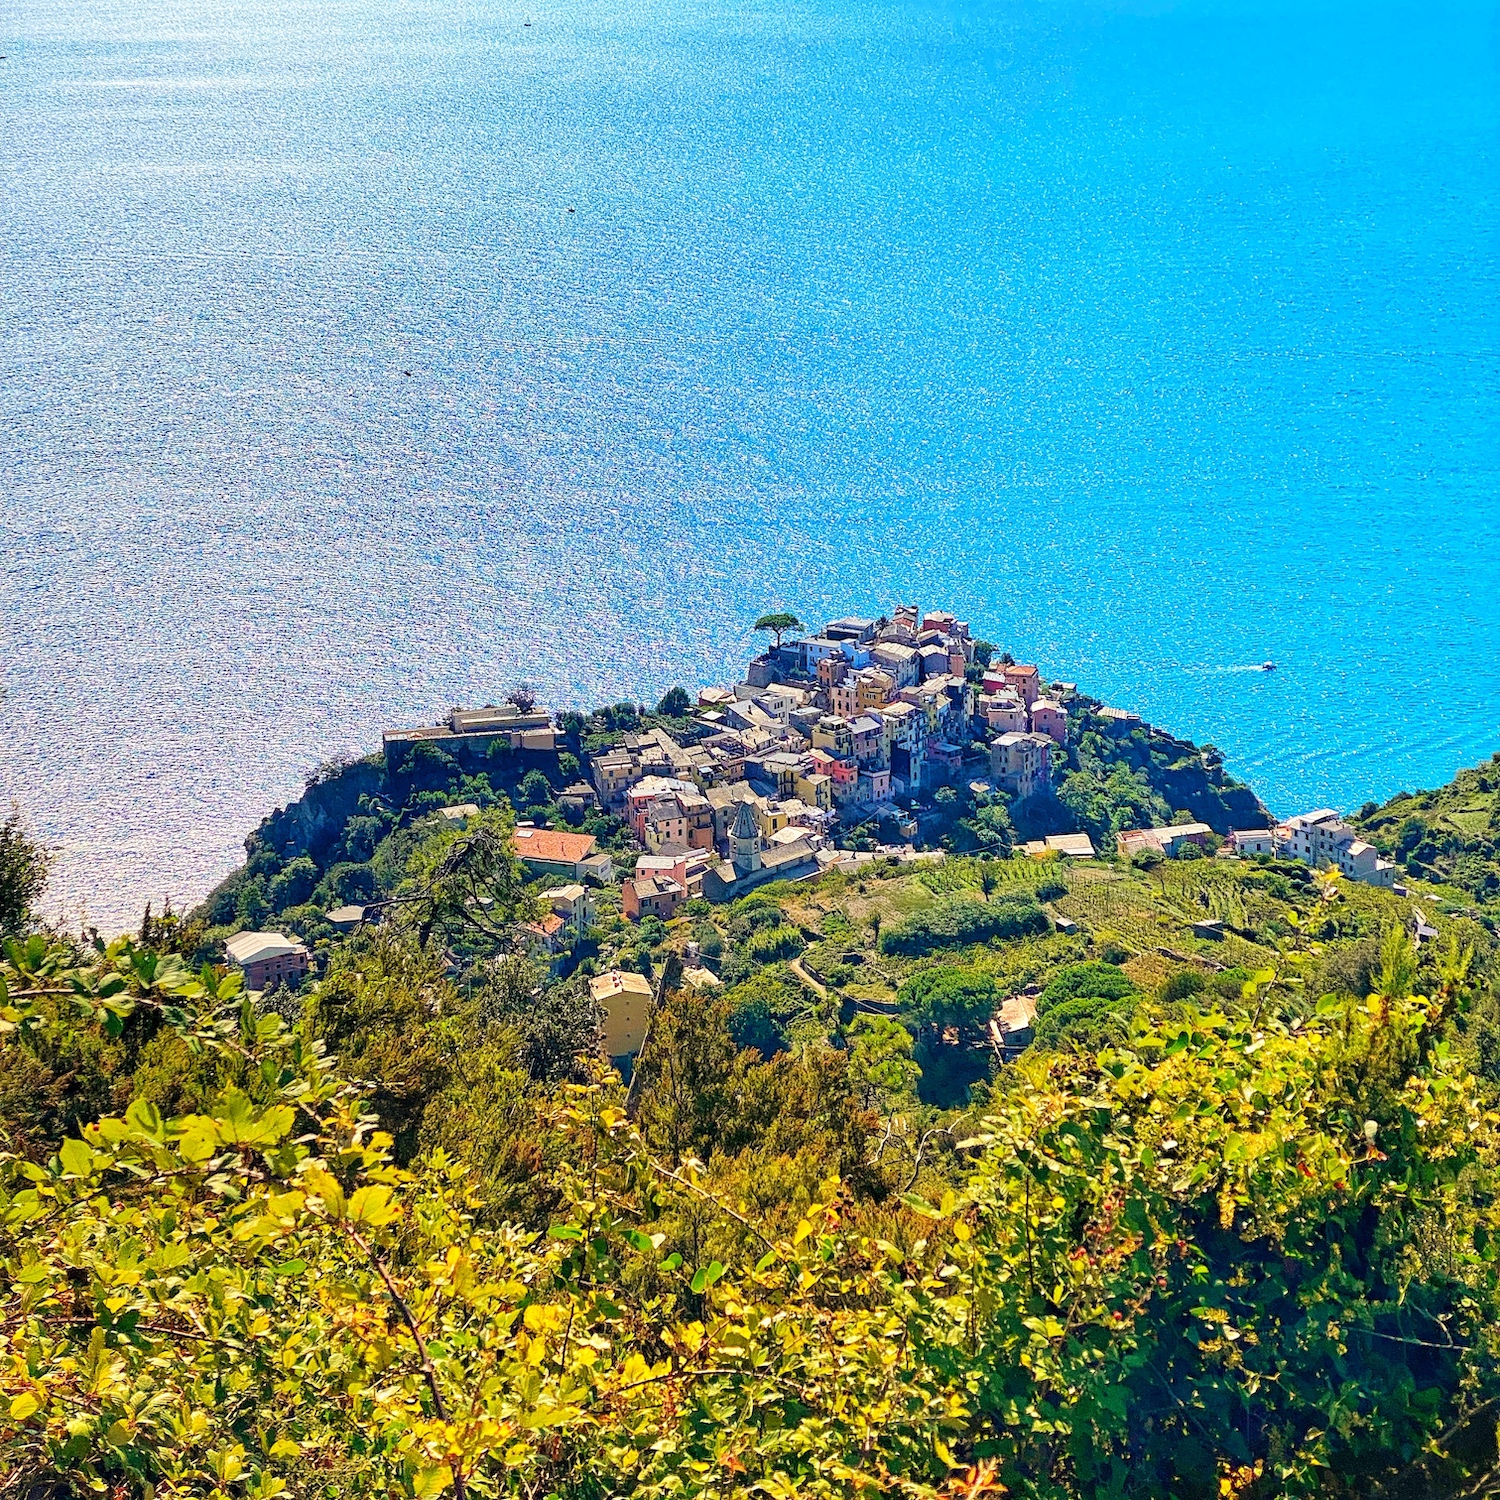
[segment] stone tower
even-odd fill
[[[762,868],[761,850],[759,832],[752,807],[748,801],[742,801],[739,805],[731,831],[730,840],[731,861],[736,871],[742,875],[757,872]]]

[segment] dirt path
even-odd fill
[[[788,967],[795,976],[821,999],[827,999],[828,992],[825,986],[813,978],[803,966],[799,957],[789,961]]]

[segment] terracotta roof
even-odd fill
[[[594,853],[597,841],[594,836],[565,832],[553,829],[522,828],[516,830],[512,838],[512,847],[524,859],[548,862],[576,864]]]
[[[527,924],[529,929],[540,934],[545,937],[551,937],[564,927],[563,919],[555,913],[550,913],[537,922]]]
[[[1031,1028],[1035,1024],[1037,1004],[1035,996],[1017,995],[1008,998],[1002,1004],[997,1017],[1002,1032],[1007,1033]]]

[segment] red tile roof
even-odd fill
[[[571,833],[553,829],[523,828],[516,830],[512,840],[513,848],[522,859],[554,863],[578,864],[594,852],[597,842],[594,836]]]

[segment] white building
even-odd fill
[[[1390,862],[1381,860],[1374,846],[1365,841],[1331,809],[1322,809],[1291,818],[1276,830],[1277,851],[1282,857],[1297,859],[1315,868],[1331,867],[1339,869],[1347,878],[1369,884],[1389,887],[1394,882],[1395,866]]]
[[[1273,855],[1276,851],[1276,834],[1274,829],[1233,830],[1230,835],[1231,846],[1239,855]]]

